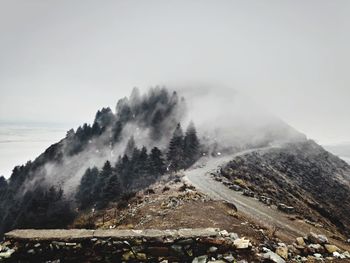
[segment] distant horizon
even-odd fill
[[[23,165],[28,161],[33,160],[37,157],[51,145],[57,142],[65,136],[66,131],[65,127],[60,129],[53,125],[43,126],[42,123],[39,127],[37,124],[30,125],[30,122],[14,124],[16,123],[6,124],[0,122],[0,176],[9,177],[14,167],[18,165]]]
[[[48,148],[51,145],[64,138],[66,132],[71,128],[75,129],[84,123],[81,123],[75,126],[71,123],[67,123],[65,124],[61,122],[57,123],[53,122],[14,122],[7,122],[0,119],[0,146],[7,145],[7,147],[0,147],[0,175],[8,179],[11,174],[12,170],[15,166],[24,164],[28,161],[32,161]],[[15,129],[18,128],[23,130],[31,130],[31,133],[27,136],[34,136],[32,137],[23,137],[23,133],[19,134],[11,134],[11,136],[15,136],[22,135],[22,139],[12,140],[4,140],[4,125]],[[329,144],[318,143],[330,151],[327,146],[350,145],[350,142],[337,142]],[[350,152],[348,156],[338,156],[343,160],[350,164]],[[44,138],[38,138],[38,135],[44,135]],[[331,151],[333,154],[337,155],[335,151]],[[13,155],[9,158],[9,152]]]

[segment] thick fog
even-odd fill
[[[35,172],[35,176],[30,176],[24,186],[28,189],[32,189],[34,185],[42,184],[47,185],[59,185],[64,191],[67,197],[73,194],[87,168],[91,168],[95,166],[99,168],[108,160],[113,164],[117,163],[118,158],[128,153],[126,149],[131,137],[133,142],[139,149],[144,146],[149,150],[156,146],[166,154],[170,139],[178,123],[185,129],[192,121],[197,128],[197,133],[202,146],[202,155],[231,154],[245,149],[269,146],[297,140],[305,140],[305,136],[262,108],[238,93],[225,97],[225,92],[219,96],[213,93],[213,89],[189,87],[184,88],[180,87],[175,91],[169,88],[150,88],[146,93],[142,94],[135,87],[130,96],[119,100],[114,112],[106,108],[97,112],[93,125],[98,124],[102,129],[102,133],[95,134],[88,141],[80,139],[91,133],[90,128],[79,128],[75,131],[69,131],[65,139],[60,142],[61,147],[55,150],[55,155],[63,157],[50,161],[46,161],[42,167]],[[79,149],[77,153],[71,154],[75,149]],[[115,137],[115,130],[119,131]]]
[[[0,5],[0,122],[28,123],[63,123],[67,130],[86,122],[91,123],[96,110],[107,106],[114,107],[118,99],[129,95],[131,89],[136,86],[145,92],[150,86],[163,85],[184,90],[191,88],[183,93],[200,97],[207,103],[189,102],[189,112],[199,128],[211,119],[226,124],[228,119],[221,112],[231,112],[248,125],[260,127],[265,126],[266,118],[250,112],[252,108],[246,102],[242,102],[236,95],[246,97],[265,112],[278,117],[270,121],[279,123],[279,118],[321,144],[350,141],[349,102],[350,90],[347,86],[350,80],[348,72],[350,58],[349,48],[350,2],[346,0],[326,1],[279,0],[226,1],[196,0],[162,1],[155,0],[147,1],[71,1],[3,0]],[[235,130],[235,134],[247,134],[240,124]],[[192,106],[196,106],[199,114],[191,113]],[[228,137],[232,138],[231,132],[227,129]]]
[[[215,89],[215,87],[205,86],[188,86],[184,87],[177,87],[187,100],[188,104],[188,113],[187,118],[194,120],[203,136],[207,136],[206,140],[215,141],[220,144],[237,148],[245,148],[251,145],[257,146],[269,143],[282,143],[287,141],[304,140],[306,137],[279,118],[276,114],[270,112],[257,102],[253,100],[241,93],[232,89]]]

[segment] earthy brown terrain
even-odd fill
[[[86,212],[77,220],[72,227],[79,228],[126,229],[169,229],[192,228],[202,228],[213,227],[230,232],[237,233],[241,237],[245,237],[249,239],[257,253],[264,253],[263,248],[269,249],[274,252],[282,243],[287,245],[291,256],[285,259],[292,262],[295,255],[300,255],[308,259],[308,262],[313,262],[314,258],[313,254],[325,253],[324,258],[328,255],[326,262],[345,262],[349,259],[337,259],[331,256],[320,246],[316,245],[316,249],[314,248],[312,242],[307,240],[307,233],[304,237],[305,243],[305,248],[301,249],[301,247],[296,248],[292,245],[296,242],[296,235],[291,235],[289,231],[270,224],[263,224],[243,211],[238,210],[234,204],[223,200],[215,200],[200,192],[188,183],[180,176],[152,185],[149,189],[137,193],[121,203],[111,205],[108,209],[96,213]],[[332,232],[310,226],[309,230],[307,223],[300,221],[304,227],[304,231],[312,230],[318,233],[325,233],[329,239],[329,243],[335,244],[342,251],[350,251],[350,246],[344,240],[344,236],[330,236]],[[286,215],[287,220],[294,224],[299,224],[292,215]]]
[[[349,235],[350,231],[350,166],[342,160],[326,151],[323,148],[312,141],[307,141],[298,143],[290,144],[279,147],[272,148],[265,151],[256,151],[242,155],[236,157],[221,169],[219,174],[226,178],[231,182],[253,192],[255,197],[264,196],[271,199],[271,204],[274,205],[284,204],[293,208],[295,214],[313,224],[322,226],[322,228],[335,232],[335,228],[344,235]]]

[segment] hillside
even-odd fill
[[[328,152],[311,140],[303,142],[295,143],[260,151],[254,151],[241,156],[236,157],[220,170],[220,174],[228,179],[233,183],[242,187],[242,188],[251,190],[256,197],[263,196],[267,198],[271,198],[270,203],[275,205],[282,204],[293,207],[295,213],[311,222],[323,225],[325,228],[335,226],[343,233],[349,233],[350,227],[349,217],[350,205],[350,199],[349,195],[350,187],[350,166],[342,160]]]
[[[154,88],[142,96],[136,88],[129,97],[119,100],[116,107],[115,113],[109,108],[104,108],[97,112],[92,125],[84,124],[75,130],[71,129],[63,139],[57,143],[52,145],[43,153],[33,161],[29,161],[24,165],[15,167],[9,180],[0,179],[0,234],[14,228],[42,227],[46,228],[65,227],[75,216],[77,194],[82,177],[88,178],[87,183],[95,174],[99,179],[94,184],[99,184],[92,196],[94,202],[100,201],[101,206],[113,198],[117,198],[124,192],[143,187],[155,180],[158,174],[164,172],[164,165],[165,151],[175,130],[182,134],[180,125],[185,113],[185,104],[184,99],[179,97],[176,92],[171,92],[163,88]],[[188,165],[192,156],[187,156],[187,162],[180,165]],[[123,174],[119,169],[124,169]],[[169,160],[174,156],[169,156]],[[194,126],[192,130],[195,133]]]

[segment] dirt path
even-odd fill
[[[268,148],[263,148],[261,149],[255,149],[238,153],[234,155],[204,160],[192,169],[185,171],[185,180],[197,188],[197,189],[215,200],[224,200],[235,204],[239,212],[252,219],[252,220],[260,225],[271,228],[276,227],[278,228],[281,235],[293,239],[298,236],[304,236],[312,231],[329,235],[331,234],[321,228],[316,228],[308,224],[301,220],[297,220],[293,221],[289,219],[287,214],[283,213],[276,209],[265,205],[254,198],[243,196],[241,192],[237,192],[230,189],[221,183],[214,180],[210,173],[217,170],[223,165],[237,156],[246,154],[255,151],[264,151]]]

